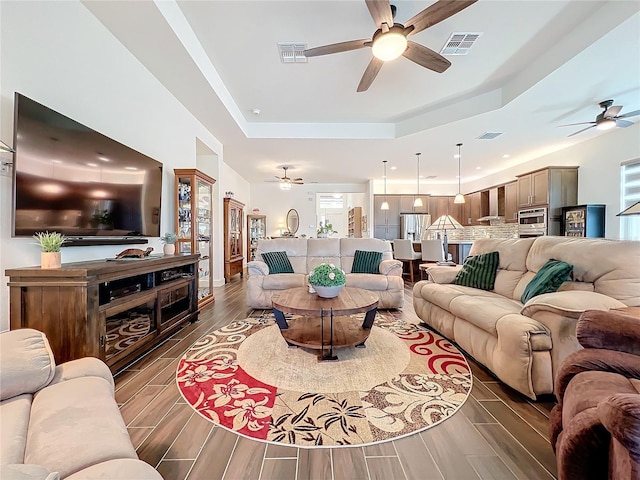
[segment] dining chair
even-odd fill
[[[421,259],[421,253],[413,250],[412,240],[406,239],[395,239],[393,242],[394,259],[396,259],[409,264],[409,269],[410,281],[414,283],[414,269]]]
[[[421,257],[424,262],[440,262],[445,261],[443,243],[443,239],[435,239],[431,240],[421,240]]]

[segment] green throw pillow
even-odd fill
[[[382,258],[382,252],[355,250],[354,259],[351,271],[351,273],[362,273],[379,274],[379,268]]]
[[[521,297],[521,301],[523,304],[535,296],[545,293],[551,293],[557,291],[560,287],[569,277],[573,270],[573,265],[554,259],[550,259],[536,274],[532,280],[527,285]]]
[[[485,254],[467,257],[461,269],[455,278],[454,284],[476,288],[484,290],[493,290],[497,271],[499,263],[499,252],[496,251]]]
[[[273,252],[266,252],[262,253],[262,257],[264,261],[267,265],[269,269],[269,274],[288,273],[295,273],[292,266],[285,251],[275,251]]]

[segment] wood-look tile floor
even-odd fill
[[[533,402],[498,381],[472,359],[468,359],[474,375],[473,392],[460,411],[442,423],[423,432],[394,441],[367,447],[308,449],[272,445],[244,438],[214,425],[194,412],[179,394],[175,381],[176,366],[183,353],[201,336],[249,313],[245,300],[246,279],[235,277],[230,283],[215,290],[216,301],[201,312],[199,321],[186,326],[158,347],[116,375],[116,399],[139,457],[156,468],[166,480],[259,480],[319,479],[334,480],[395,480],[556,479],[556,460],[548,439],[548,415],[553,405],[552,401]],[[411,321],[417,320],[412,304],[411,283],[405,284],[405,308],[393,314]]]

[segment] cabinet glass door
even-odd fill
[[[200,255],[200,259],[198,267],[198,273],[197,288],[199,301],[208,297],[211,295],[211,286],[212,282],[211,273],[212,269],[211,246],[212,220],[212,210],[211,185],[197,178],[197,237],[196,250]]]
[[[262,215],[247,215],[248,231],[248,245],[247,254],[251,262],[257,258],[255,258],[258,240],[266,238],[266,216]]]
[[[190,254],[192,250],[191,240],[192,236],[192,214],[191,207],[192,203],[191,198],[191,179],[188,177],[179,177],[177,180],[177,190],[178,228],[177,234],[179,239],[177,251],[180,253]]]

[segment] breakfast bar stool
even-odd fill
[[[445,260],[443,244],[443,239],[437,239],[429,240],[423,239],[421,242],[421,256],[422,262],[419,266],[421,279],[423,279],[427,268],[437,264],[437,262],[444,262]]]
[[[394,258],[403,262],[403,264],[408,261],[409,267],[410,281],[414,283],[414,274],[415,266],[421,261],[421,253],[413,250],[412,240],[407,239],[395,239],[393,242],[393,254]]]

